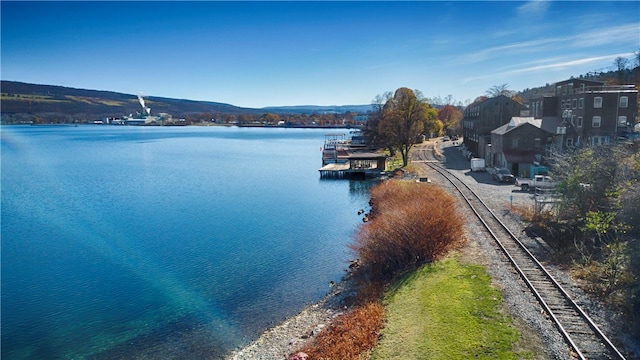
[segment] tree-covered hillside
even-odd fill
[[[80,89],[48,85],[40,85],[9,81],[2,81],[0,105],[3,123],[30,122],[83,122],[110,117],[122,117],[144,112],[137,95],[132,95],[106,91]],[[242,108],[222,103],[165,98],[149,96],[144,98],[145,106],[150,108],[153,114],[166,113],[170,114],[175,118],[183,118],[198,114],[207,114],[211,117],[232,114],[261,114],[262,110],[256,109]]]

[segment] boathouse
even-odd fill
[[[349,154],[345,157],[347,161],[343,162],[328,163],[318,170],[320,171],[321,178],[370,178],[379,176],[385,171],[387,156],[375,153],[357,152]]]

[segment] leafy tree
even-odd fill
[[[387,100],[382,110],[382,117],[379,124],[379,130],[383,136],[389,140],[393,147],[395,147],[401,154],[404,166],[408,165],[408,157],[410,149],[417,143],[419,137],[425,129],[425,122],[430,119],[429,109],[431,108],[424,98],[416,96],[414,91],[405,87],[396,90],[392,98]]]
[[[609,212],[617,210],[619,203],[619,193],[620,187],[626,181],[621,178],[621,167],[624,162],[620,147],[610,146],[596,146],[556,155],[553,166],[553,174],[561,182],[558,189],[563,199],[560,213],[567,217],[567,221],[576,221],[583,222],[588,212],[601,211]],[[620,161],[611,161],[616,158]],[[580,222],[579,226],[584,225]]]
[[[451,130],[456,128],[463,116],[462,112],[455,107],[451,105],[446,105],[439,109],[437,117],[443,124],[445,131],[448,129]]]
[[[522,97],[516,93],[514,93],[511,97],[511,99],[520,104],[524,104],[524,101]]]
[[[480,96],[476,98],[475,98],[473,102],[470,104],[472,104],[478,103],[486,100],[490,97],[484,96]]]
[[[640,287],[635,279],[640,275],[639,258],[632,254],[637,254],[640,245],[636,239],[640,232],[640,198],[639,194],[640,156],[638,143],[588,147],[572,152],[556,155],[552,169],[554,176],[561,181],[557,191],[560,201],[556,219],[547,219],[547,227],[555,230],[563,237],[557,240],[562,242],[569,253],[577,254],[581,263],[592,269],[588,277],[593,277],[592,286],[594,291],[607,295],[614,293],[632,297],[640,295]]]
[[[260,120],[268,124],[271,124],[276,125],[280,120],[280,116],[276,114],[272,113],[264,113],[260,118]]]
[[[424,123],[424,134],[432,134],[436,136],[441,136],[444,128],[444,124],[438,117],[438,110],[434,108],[427,104],[426,117]]]
[[[547,239],[554,241],[561,254],[572,262],[572,272],[582,279],[586,290],[598,295],[622,314],[636,337],[640,335],[640,268],[640,243],[637,239],[640,233],[640,142],[604,146],[586,147],[554,156],[551,169],[553,176],[561,182],[556,192],[559,202],[552,216],[543,216],[538,219],[543,231],[547,231]]]

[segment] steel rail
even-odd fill
[[[463,181],[440,165],[438,161],[427,161],[425,154],[418,153],[418,158],[429,167],[436,171],[455,187],[508,259],[532,293],[552,320],[559,331],[574,353],[581,359],[587,359],[581,348],[573,338],[579,334],[589,335],[578,329],[569,331],[562,323],[571,325],[576,317],[572,314],[565,314],[565,320],[560,319],[556,313],[567,310],[558,305],[566,303],[591,330],[595,339],[586,340],[582,343],[587,343],[591,340],[595,340],[606,348],[609,354],[600,354],[602,359],[625,359],[624,357],[595,323],[570,296],[567,292],[527,248],[495,214],[484,202],[480,196]],[[527,271],[518,263],[524,260],[517,260],[515,256],[499,238],[489,224],[472,203],[478,201],[483,211],[490,213],[490,220],[498,224],[500,230],[504,231],[520,253],[524,254],[525,260],[530,262],[536,267]],[[548,293],[544,294],[537,288],[545,289],[543,285],[550,284],[560,294],[560,299],[554,298],[557,294]],[[534,275],[542,275],[543,280],[537,280],[538,285],[534,284],[534,280],[529,278]],[[462,185],[473,197],[473,200],[468,197],[458,184]],[[548,301],[555,301],[558,309],[554,310]],[[537,270],[541,274],[534,274]]]

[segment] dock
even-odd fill
[[[334,134],[325,134],[325,142],[322,151],[322,166],[319,170],[321,178],[335,178],[340,179],[345,178],[356,179],[362,179],[378,177],[385,171],[387,158],[386,155],[364,151],[366,147],[360,138],[355,145],[350,141],[345,140],[345,134]]]
[[[361,179],[378,177],[385,172],[387,156],[375,153],[359,152],[354,153],[351,153],[343,159],[347,161],[325,163],[319,170],[321,178],[356,178]]]

